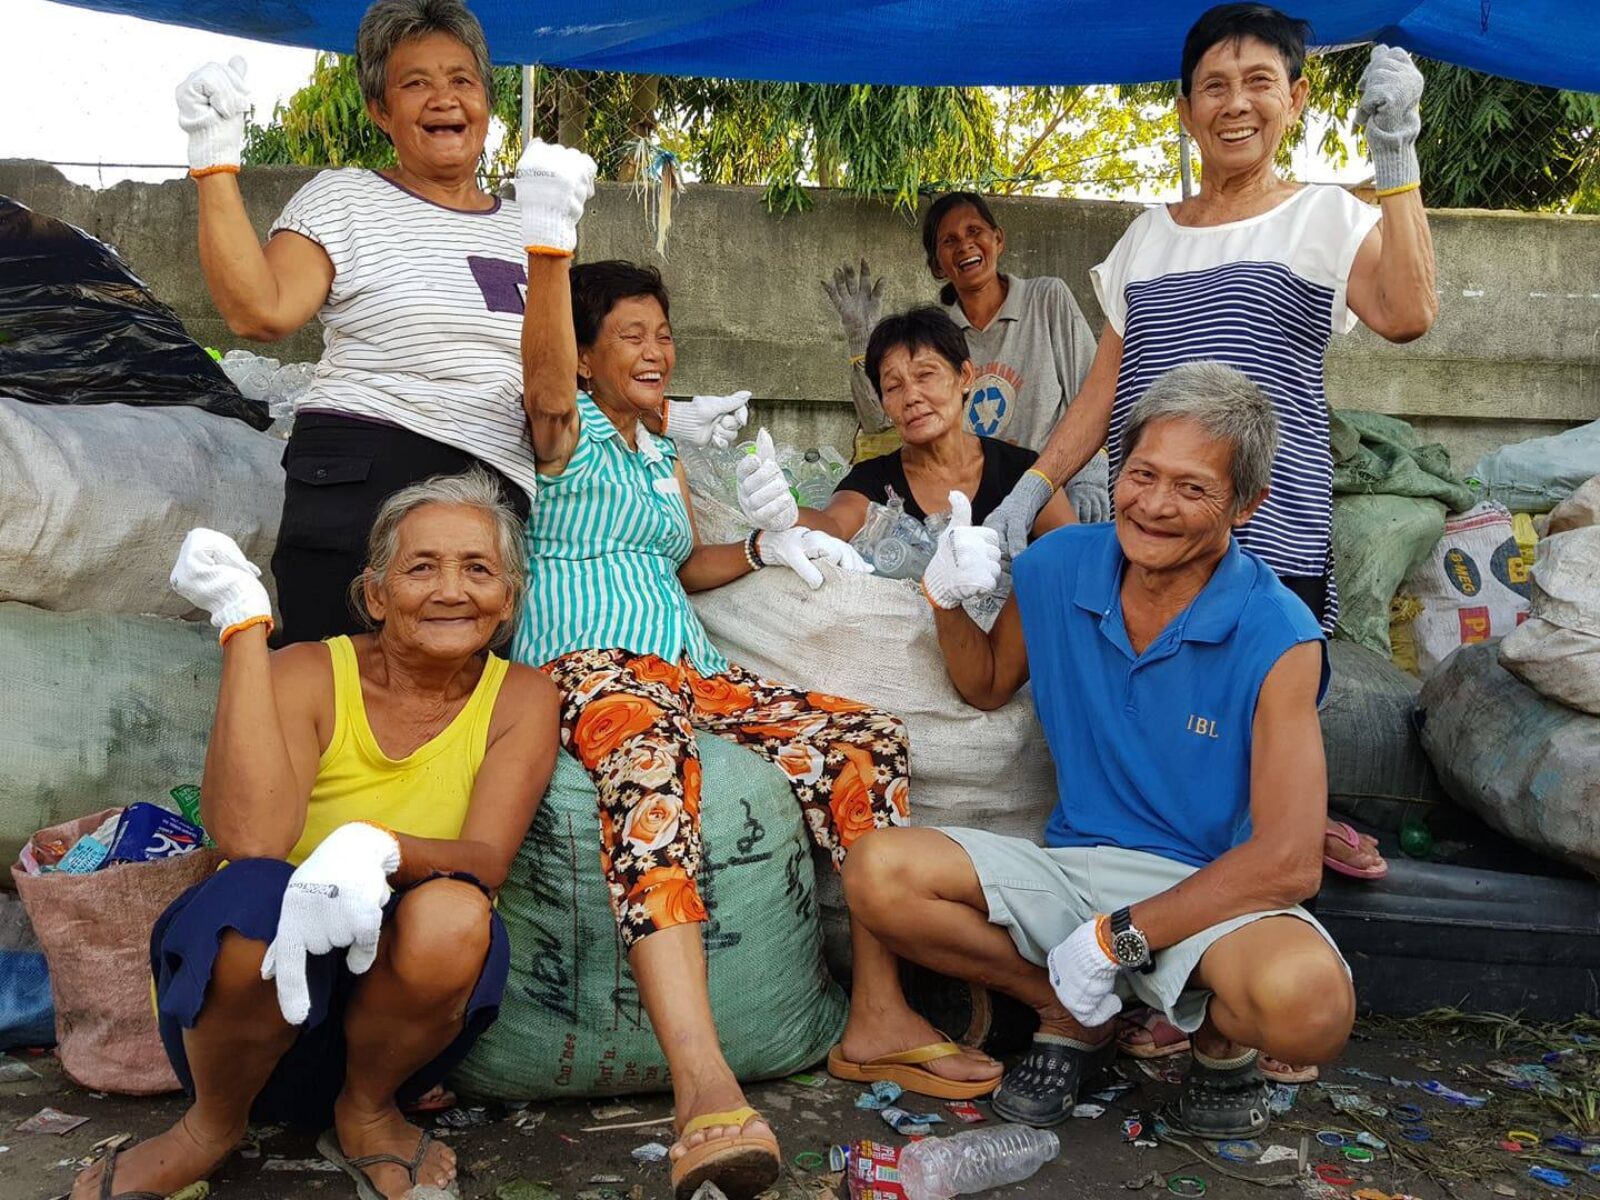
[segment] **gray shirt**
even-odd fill
[[[1096,349],[1093,333],[1071,291],[1061,279],[1053,277],[1026,278],[1010,275],[1007,298],[986,330],[976,329],[958,304],[947,305],[945,310],[965,332],[976,375],[967,410],[968,426],[973,432],[1039,451],[1087,375]]]

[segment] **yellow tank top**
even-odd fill
[[[302,834],[287,860],[297,866],[336,828],[354,820],[371,820],[416,837],[445,840],[459,837],[469,806],[476,775],[485,756],[491,716],[509,665],[507,661],[490,653],[477,686],[462,709],[444,730],[401,760],[388,758],[377,744],[367,718],[354,648],[349,637],[340,636],[327,640],[333,670],[335,727],[328,746],[321,756]]]

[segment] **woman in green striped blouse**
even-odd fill
[[[669,437],[651,435],[640,418],[661,408],[675,361],[667,294],[656,271],[618,261],[568,267],[577,223],[591,188],[592,164],[577,152],[535,143],[518,166],[517,192],[528,230],[528,287],[523,338],[525,401],[539,473],[538,501],[529,524],[530,586],[512,657],[546,669],[562,691],[562,742],[596,783],[600,813],[600,860],[640,994],[668,1061],[675,1094],[679,1140],[671,1151],[674,1192],[683,1199],[709,1179],[733,1200],[754,1196],[775,1181],[780,1161],[773,1131],[746,1101],[721,1051],[710,1008],[700,924],[707,918],[695,883],[700,864],[701,765],[693,737],[697,728],[739,741],[784,770],[815,841],[839,863],[860,836],[907,820],[907,734],[900,719],[869,706],[768,681],[730,663],[712,645],[686,597],[771,565],[792,568],[820,587],[819,559],[850,571],[867,569],[848,545],[824,533],[796,528],[727,545],[704,545],[696,536],[687,480]],[[887,949],[857,946],[856,970],[895,970]],[[872,1053],[910,1049],[886,1043]],[[909,1011],[899,1024],[917,1030]]]

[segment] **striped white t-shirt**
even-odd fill
[[[457,211],[428,201],[368,169],[322,171],[294,194],[270,230],[288,230],[319,243],[336,271],[330,292],[318,315],[324,327],[324,350],[310,387],[297,399],[296,410],[319,410],[384,421],[467,452],[495,467],[534,495],[537,473],[522,402],[521,334],[526,282],[525,255],[517,205],[505,200],[482,212]]]
[[[1331,628],[1338,606],[1331,556],[1332,470],[1324,380],[1324,354],[1333,332],[1348,333],[1358,322],[1345,301],[1349,273],[1359,247],[1381,215],[1338,186],[1306,186],[1268,212],[1249,219],[1208,227],[1179,226],[1163,204],[1141,213],[1091,276],[1100,304],[1124,343],[1108,439],[1113,474],[1120,469],[1124,451],[1120,438],[1132,407],[1161,373],[1182,363],[1209,358],[1236,367],[1256,382],[1271,399],[1280,419],[1280,445],[1266,502],[1236,536],[1280,575],[1329,575],[1323,628]]]

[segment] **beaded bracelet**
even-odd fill
[[[746,559],[752,571],[758,571],[764,568],[765,564],[761,560],[759,552],[759,539],[761,530],[752,530],[744,541],[743,548]]]

